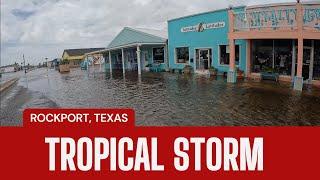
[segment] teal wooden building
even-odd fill
[[[157,71],[164,71],[168,69],[167,42],[167,31],[163,31],[151,29],[137,28],[133,28],[125,27],[111,42],[106,49],[98,52],[104,54],[105,58],[105,65],[106,69],[112,72],[112,70],[122,70],[125,75],[125,71],[137,71],[139,75],[144,71],[154,70]]]

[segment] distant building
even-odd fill
[[[12,64],[14,65],[9,65],[0,67],[0,73],[7,73],[16,72],[20,70],[22,68],[17,64]]]
[[[55,58],[57,59],[53,59],[53,60],[49,62],[49,66],[50,68],[54,68],[58,67],[59,63],[61,60],[60,58]]]
[[[90,53],[95,51],[99,51],[104,49],[106,48],[90,48],[88,49],[70,49],[64,50],[62,57],[63,62],[64,61],[68,61],[69,63],[70,68],[79,67],[81,63],[84,59],[85,58],[85,54]]]

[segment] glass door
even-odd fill
[[[320,40],[315,40],[314,43],[314,56],[313,71],[313,80],[315,80],[319,81],[320,79]]]
[[[211,53],[210,49],[200,49],[196,50],[196,69],[199,70],[208,70],[210,66]]]
[[[304,47],[303,54],[303,61],[302,76],[304,80],[305,83],[311,83],[313,75],[313,70],[312,66],[313,60],[313,52],[312,47]],[[297,72],[297,66],[298,68],[297,62],[297,58],[296,58],[295,69],[296,71],[294,72]],[[296,57],[297,57],[298,48],[296,46]]]
[[[302,75],[305,81],[307,82],[311,79],[309,78],[313,79],[310,76],[310,67],[312,60],[311,61],[312,54],[311,56],[312,50],[313,49],[309,47],[305,47],[304,49],[303,58],[303,68]]]

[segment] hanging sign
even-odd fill
[[[188,32],[202,32],[208,29],[216,29],[225,27],[225,22],[216,22],[212,23],[200,23],[197,25],[193,26],[183,27],[181,28],[181,32],[185,33]]]

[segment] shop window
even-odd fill
[[[314,43],[314,56],[313,77],[314,80],[320,80],[320,40],[315,40]]]
[[[153,61],[154,63],[158,63],[159,64],[164,63],[165,54],[164,47],[159,47],[161,48],[153,48]]]
[[[274,66],[274,70],[281,75],[284,75],[291,76],[292,68],[292,58],[293,60],[292,53],[292,40],[275,40],[274,43],[274,53],[275,59]]]
[[[189,48],[187,47],[180,47],[182,48],[177,48],[175,49],[176,59],[176,63],[180,64],[184,64],[189,62]]]
[[[266,72],[272,72],[277,73],[281,75],[291,76],[292,74],[293,51],[292,40],[254,40],[253,43],[253,49],[252,53],[253,63],[253,72],[257,73]]]
[[[256,73],[260,73],[260,72],[273,70],[273,41],[271,40],[254,40],[252,46],[252,61],[253,61],[252,65],[253,67],[252,72]]]
[[[219,51],[220,59],[220,65],[229,65],[230,63],[229,59],[230,57],[230,49],[228,45],[221,45],[219,46],[220,52]],[[240,57],[240,47],[241,46],[237,45],[235,47],[235,61],[236,65],[239,65]]]

